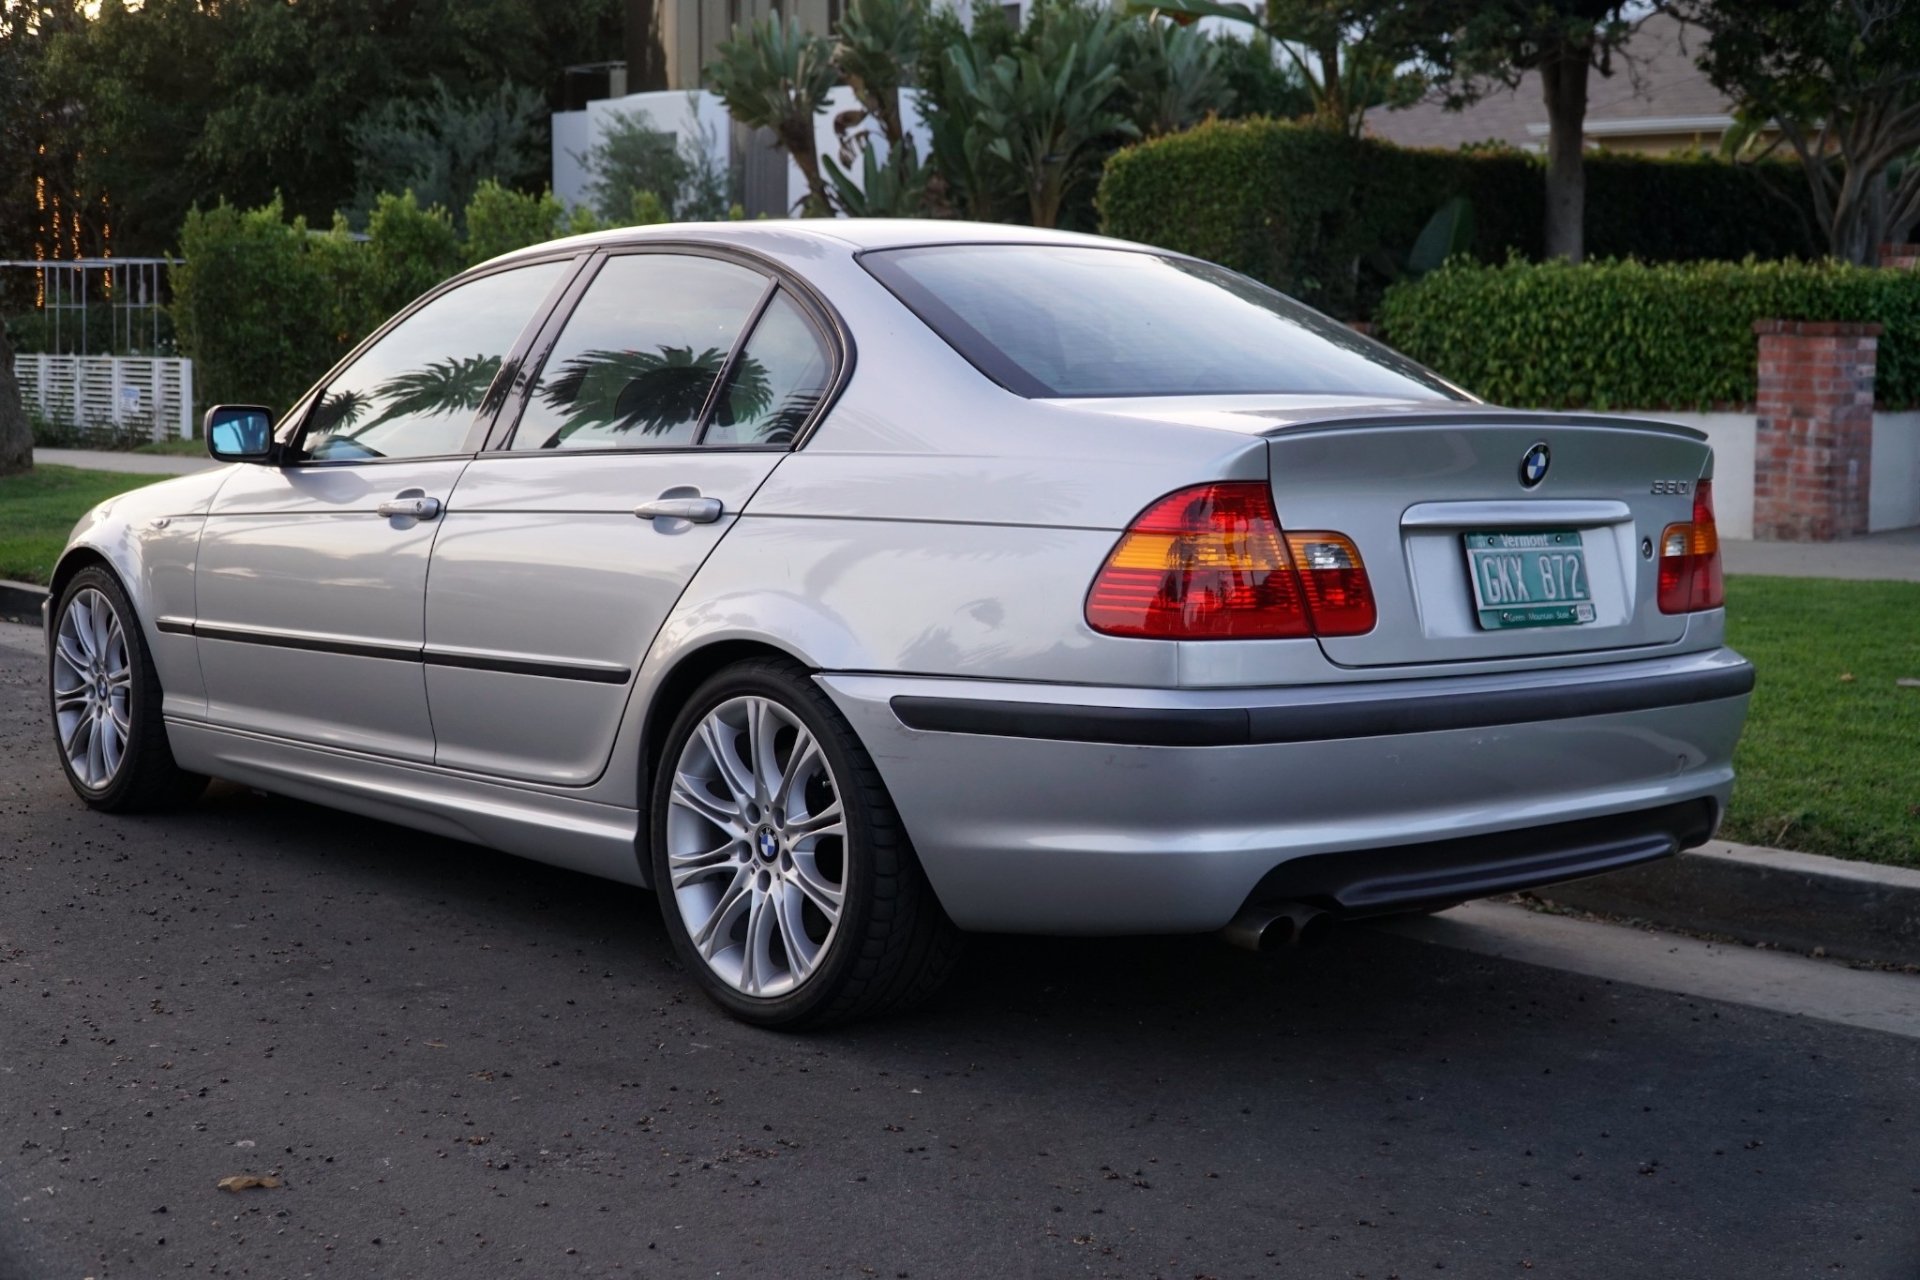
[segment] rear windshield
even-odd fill
[[[1133,397],[1220,394],[1335,394],[1387,399],[1460,399],[1457,393],[1429,371],[1283,295],[1225,269],[1186,259],[1130,250],[1025,244],[972,244],[874,251],[860,257],[868,270],[977,368],[1010,390],[1027,397]]]

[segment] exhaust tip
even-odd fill
[[[1323,941],[1332,923],[1331,916],[1318,909],[1298,902],[1248,905],[1218,933],[1226,943],[1257,953],[1316,946]]]

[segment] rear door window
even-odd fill
[[[728,360],[771,285],[763,274],[731,262],[692,255],[646,253],[615,257],[605,264],[564,326],[531,393],[510,445],[513,450],[612,450],[691,447]]]

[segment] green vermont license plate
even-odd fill
[[[1581,532],[1569,530],[1469,533],[1464,538],[1479,623],[1483,629],[1576,625],[1593,622],[1595,616],[1585,564]]]

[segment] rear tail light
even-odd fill
[[[1691,522],[1668,525],[1661,535],[1658,568],[1658,606],[1663,613],[1673,614],[1720,608],[1725,601],[1721,557],[1713,507],[1711,481],[1703,480],[1696,486]]]
[[[1174,492],[1151,505],[1128,527],[1096,578],[1086,602],[1086,618],[1095,631],[1118,636],[1169,639],[1258,639],[1360,634],[1373,628],[1376,614],[1364,566],[1353,542],[1340,533],[1282,533],[1268,486],[1257,481],[1206,484]]]

